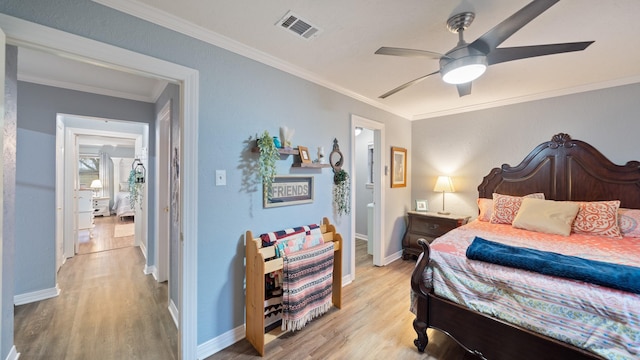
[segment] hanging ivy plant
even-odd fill
[[[261,137],[257,139],[257,143],[259,150],[259,158],[258,162],[259,166],[258,172],[263,184],[264,189],[263,192],[263,198],[265,204],[271,198],[272,188],[272,184],[277,173],[276,170],[276,162],[279,158],[280,154],[271,135],[265,130]]]
[[[344,170],[340,169],[334,173],[334,180],[333,195],[334,207],[338,214],[339,215],[350,214],[350,187],[349,174]]]
[[[138,204],[141,209],[142,201],[142,188],[145,183],[140,183],[136,182],[136,170],[132,169],[129,176],[128,181],[128,186],[130,195],[129,199],[131,208],[135,209],[136,204]]]

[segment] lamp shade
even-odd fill
[[[90,188],[95,189],[102,189],[102,183],[100,179],[95,179],[97,180],[93,180],[90,186]]]
[[[448,176],[439,176],[436,181],[436,183],[434,189],[435,192],[455,192],[451,178]]]

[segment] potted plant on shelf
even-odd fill
[[[349,214],[350,212],[350,186],[349,175],[344,169],[340,169],[334,172],[334,179],[333,196],[334,206],[338,214],[338,215]]]
[[[261,137],[257,138],[257,145],[259,149],[259,156],[258,163],[259,167],[258,172],[263,184],[264,189],[263,192],[263,199],[265,203],[271,198],[272,186],[276,173],[276,162],[279,158],[280,155],[278,149],[275,144],[272,136],[265,130]]]

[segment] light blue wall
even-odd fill
[[[572,138],[585,141],[594,146],[613,162],[623,164],[630,160],[640,160],[640,149],[638,145],[640,102],[640,84],[623,86],[466,113],[434,119],[429,119],[413,122],[413,186],[412,198],[428,199],[430,207],[437,209],[442,203],[441,193],[433,193],[433,187],[437,176],[443,174],[452,175],[456,192],[446,195],[447,211],[477,217],[477,187],[492,168],[499,167],[505,163],[514,166],[520,163],[531,150],[542,142],[550,141],[553,135],[561,132],[569,134]]]
[[[18,109],[16,199],[15,291],[16,295],[55,287],[55,152],[56,114],[60,113],[154,123],[153,104],[92,94],[23,82],[18,82]],[[154,144],[150,148],[150,157],[153,158]],[[38,219],[39,226],[33,226],[33,219]],[[153,230],[151,218],[149,229]],[[149,203],[151,209],[154,203]]]
[[[59,0],[54,2],[11,0],[0,3],[0,12],[190,67],[199,71],[199,119],[198,180],[199,184],[198,239],[184,239],[198,242],[198,344],[204,343],[241,326],[244,322],[244,231],[249,230],[259,233],[321,220],[322,216],[328,216],[344,236],[350,233],[350,217],[334,217],[331,202],[332,174],[330,169],[315,170],[291,169],[291,158],[278,162],[279,174],[312,174],[315,179],[316,198],[313,204],[266,209],[262,209],[262,195],[252,180],[256,158],[250,151],[249,138],[266,129],[275,134],[283,124],[296,129],[294,143],[314,149],[319,146],[331,149],[333,137],[339,140],[349,168],[352,157],[350,149],[350,115],[354,114],[386,124],[386,145],[410,148],[411,126],[409,121],[260,63],[120,13],[87,0]],[[404,212],[410,207],[410,187],[390,190],[387,182],[384,187],[387,201],[385,207],[386,231],[382,236],[387,242],[384,256],[390,256],[401,250],[400,240],[405,228]],[[227,187],[214,187],[214,170],[227,170]],[[345,248],[344,263],[348,264],[352,254]],[[389,163],[389,149],[383,151],[385,163]],[[350,267],[345,265],[345,275],[349,275]]]

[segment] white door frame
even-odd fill
[[[155,256],[157,260],[157,282],[163,282],[169,280],[170,267],[169,254],[169,245],[170,221],[169,217],[170,195],[170,137],[171,101],[167,101],[158,114],[156,120],[156,167],[156,185],[155,230],[156,237]],[[169,281],[169,292],[172,285]]]
[[[5,119],[5,75],[6,53],[6,47],[5,43],[6,39],[4,31],[4,25],[0,23],[0,84],[3,84],[0,87],[0,128],[4,129]],[[0,212],[0,269],[4,269],[4,258],[5,254],[4,250],[3,225],[3,212]],[[4,179],[4,158],[3,155],[0,159],[0,179]],[[4,197],[3,195],[4,185],[3,181],[0,181],[0,200],[4,203]],[[4,302],[4,296],[0,296],[0,310],[4,310],[5,305]],[[0,276],[0,293],[4,293],[3,280],[4,276]],[[12,329],[13,327],[0,326],[0,338],[4,338],[3,329],[7,328]],[[4,136],[0,136],[0,149],[4,149]],[[12,346],[10,354],[15,354],[15,346]],[[13,250],[9,253],[13,254]],[[11,338],[13,338],[13,334],[11,334]],[[11,275],[10,279],[14,277]]]
[[[368,234],[369,240],[373,242],[373,264],[377,266],[384,266],[384,250],[386,246],[383,235],[385,227],[384,221],[385,195],[383,189],[385,189],[384,183],[385,179],[383,170],[384,164],[383,148],[385,149],[384,138],[385,125],[382,123],[351,114],[351,154],[355,154],[355,133],[356,127],[363,127],[374,131],[374,165],[374,189],[373,193],[374,211],[374,221],[373,234]],[[355,279],[355,215],[355,191],[351,191],[351,231],[349,244],[351,257],[351,268],[352,280]],[[355,166],[355,162],[351,160],[351,189],[356,189]]]
[[[60,191],[67,206],[63,208],[63,219],[64,223],[56,223],[56,228],[63,226],[65,230],[63,242],[64,255],[65,259],[73,257],[77,253],[78,247],[78,233],[76,225],[76,205],[77,193],[79,184],[78,163],[80,155],[78,151],[79,145],[77,140],[79,136],[86,135],[104,136],[122,138],[135,139],[137,143],[142,141],[142,134],[111,131],[66,126],[65,118],[70,117],[77,119],[84,119],[88,121],[104,121],[105,119],[92,117],[64,114],[57,114],[57,119],[64,125],[63,129],[65,133],[65,148],[63,161],[63,165],[65,173],[65,178],[72,180],[64,182],[61,187],[56,187],[56,197]],[[134,245],[139,246],[142,244],[147,244],[147,232],[143,229],[136,229]],[[137,213],[139,221],[137,223],[145,223],[147,212]],[[142,200],[143,201],[142,208],[147,209],[147,198],[145,195]],[[147,124],[143,124],[141,127],[148,126]],[[146,249],[143,250],[146,257]],[[56,168],[60,167],[58,162]],[[109,119],[111,122],[116,120]]]
[[[153,76],[174,81],[180,84],[181,97],[180,112],[182,128],[181,181],[182,195],[181,212],[182,216],[180,268],[179,335],[179,354],[182,359],[197,359],[197,281],[198,199],[198,144],[199,74],[197,70],[107,44],[23,20],[0,13],[0,26],[7,35],[7,42],[15,46],[34,47],[56,54],[64,54],[80,61],[94,61],[115,69]]]

